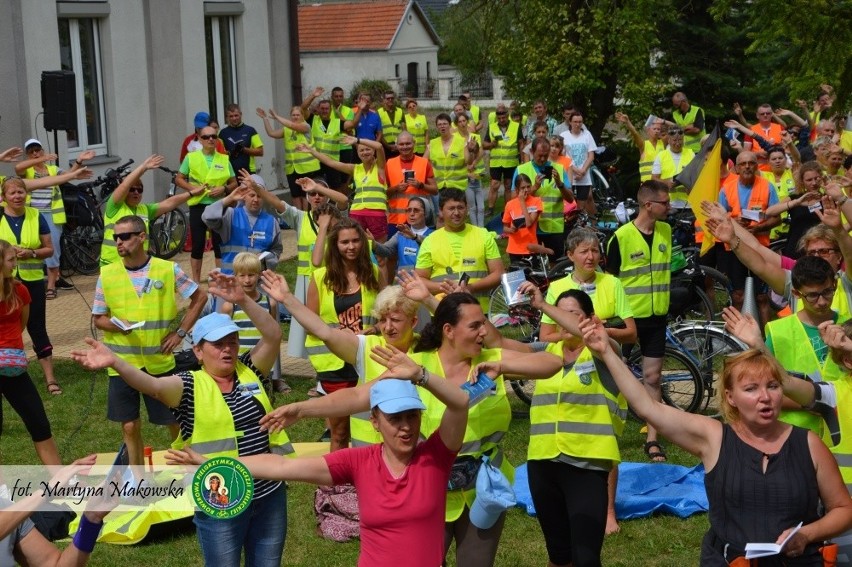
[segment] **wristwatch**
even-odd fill
[[[188,332],[182,329],[183,328],[178,328],[176,332],[177,336],[182,339],[186,337],[187,333]]]
[[[31,249],[32,258],[37,258],[37,254],[35,249]]]

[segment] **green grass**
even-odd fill
[[[107,380],[104,372],[92,373],[84,371],[71,361],[56,362],[56,373],[65,390],[62,396],[49,396],[44,392],[42,375],[36,364],[31,365],[30,372],[41,392],[62,457],[66,462],[92,452],[111,452],[116,450],[121,438],[120,426],[105,419]],[[706,515],[699,515],[685,520],[661,516],[621,523],[621,533],[606,538],[602,562],[606,565],[679,565],[696,564],[701,538],[707,527]],[[359,549],[358,543],[338,544],[321,539],[316,535],[313,508],[313,487],[291,482],[288,504],[288,533],[283,564],[296,566],[309,565],[335,566],[355,564]],[[97,566],[159,565],[187,567],[203,565],[192,525],[168,526],[158,534],[135,546],[98,545],[89,564]],[[509,514],[495,565],[506,566],[545,565],[547,560],[542,536],[537,521],[515,508]],[[4,400],[4,434],[0,440],[0,456],[3,464],[30,464],[38,462],[32,445],[20,419]],[[512,463],[519,464],[525,460],[529,426],[528,417],[514,417],[503,446]],[[622,458],[632,461],[644,461],[638,424],[629,421],[622,442]],[[293,441],[317,441],[325,426],[320,420],[309,420],[296,425],[288,431]],[[169,441],[165,429],[143,423],[143,438],[157,449],[165,448]],[[295,391],[287,400],[306,399],[306,392],[313,384],[312,380],[291,377],[287,379]],[[667,444],[670,462],[692,466],[696,459]],[[521,411],[526,407],[512,396],[515,409]],[[449,565],[455,564],[451,550]]]

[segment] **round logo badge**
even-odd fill
[[[236,517],[247,509],[251,502],[254,492],[254,484],[253,479],[247,468],[236,459],[229,457],[216,457],[203,463],[194,475],[192,485],[192,496],[196,505],[201,511],[214,518],[226,519]]]
[[[590,385],[592,381],[592,379],[591,375],[586,373],[581,373],[583,374],[579,374],[579,378],[580,382],[584,385]]]
[[[153,287],[158,290],[164,289],[163,288],[165,283],[159,280],[157,280],[153,282]]]
[[[667,248],[666,244],[662,243],[660,243],[658,247],[659,251],[665,253]]]

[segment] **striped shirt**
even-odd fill
[[[232,414],[235,430],[243,433],[237,440],[239,456],[247,456],[269,453],[269,434],[260,430],[259,421],[266,413],[261,403],[254,396],[242,396],[237,388],[228,393],[223,393],[223,397]],[[191,438],[194,426],[194,394],[193,377],[189,371],[178,374],[184,383],[180,402],[172,411],[180,427],[181,437],[185,442]],[[255,479],[255,499],[263,498],[275,490],[281,482]],[[251,362],[250,353],[239,356],[239,361],[245,365],[256,374],[266,388],[268,381]]]

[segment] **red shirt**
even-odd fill
[[[21,300],[22,305],[9,313],[9,305],[5,302],[0,302],[0,348],[6,348],[19,349],[23,350],[24,346],[22,335],[21,316],[22,306],[31,304],[31,297],[27,288],[22,283],[15,281],[15,292]]]
[[[186,137],[182,144],[180,154],[180,163],[182,163],[187,153],[188,153],[187,148],[188,144],[194,140],[197,140],[196,134],[193,133]],[[227,154],[222,141],[220,138],[217,138],[216,143],[216,152],[223,154]]]
[[[324,456],[335,484],[352,483],[356,487],[359,502],[361,549],[358,565],[362,567],[436,567],[442,564],[444,553],[444,532],[447,484],[456,453],[446,448],[437,430],[423,443],[417,446],[411,461],[402,476],[395,480],[382,457],[382,444],[336,451]]]

